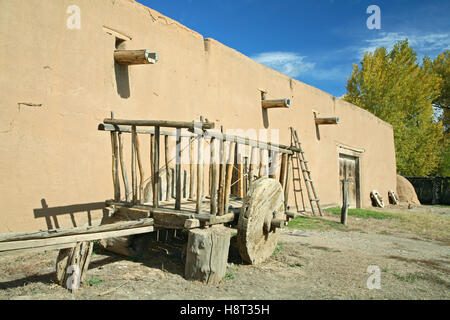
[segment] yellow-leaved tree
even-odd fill
[[[382,46],[371,53],[365,53],[360,65],[354,64],[352,74],[347,83],[347,92],[343,99],[367,110],[393,126],[397,166],[398,173],[405,176],[423,176],[435,173],[441,161],[443,131],[442,122],[435,119],[432,101],[440,96],[442,79],[434,73],[428,71],[417,62],[417,55],[406,39],[395,44],[391,52]]]

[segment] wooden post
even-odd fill
[[[348,181],[344,179],[343,181],[342,179],[342,189],[343,199],[343,203],[341,211],[341,223],[344,225],[346,225],[347,216],[348,208]]]
[[[176,132],[177,136],[176,137],[176,190],[175,207],[176,211],[181,209],[181,129],[177,127]]]
[[[219,181],[218,202],[218,214],[223,216],[224,212],[224,200],[225,180],[226,158],[225,146],[225,142],[221,139],[220,140],[220,144],[219,157],[220,161],[219,172]],[[223,134],[223,126],[221,126],[221,131]]]
[[[254,179],[255,162],[256,158],[255,155],[256,147],[253,147],[252,145],[250,152],[251,152],[250,157],[249,175],[249,186],[253,183]]]
[[[166,179],[166,194],[165,201],[169,201],[170,199],[170,174],[168,156],[169,158],[169,136],[167,135],[164,136],[165,144],[165,159]]]
[[[276,174],[278,162],[278,152],[272,151],[270,151],[270,157],[269,161],[270,165],[269,168],[269,177],[274,179],[276,178]]]
[[[196,210],[197,214],[202,212],[202,207],[201,209],[203,198],[203,182],[204,184],[203,175],[204,171],[203,158],[203,138],[202,136],[198,136],[198,142],[197,163],[197,193],[196,206]],[[203,124],[203,117],[201,117],[201,121]]]
[[[136,163],[136,126],[132,126],[132,130],[131,157],[131,163],[132,183],[132,202],[133,204],[137,204],[137,184]]]
[[[124,183],[125,192],[125,196],[126,202],[130,202],[130,197],[129,186],[126,168],[123,153],[123,146],[122,133],[118,132],[119,148],[119,156],[121,168],[122,176]]]
[[[286,182],[286,178],[287,160],[287,154],[282,154],[281,164],[280,171],[279,181],[284,191],[285,184]]]
[[[228,160],[226,166],[226,177],[224,195],[224,214],[228,213],[229,197],[230,199],[231,187],[232,175],[234,159],[233,153],[234,147],[235,142],[230,141],[229,144],[229,151]]]
[[[258,177],[260,178],[264,176],[265,176],[265,164],[264,149],[260,149],[260,154],[259,161],[260,159],[259,170]]]
[[[115,132],[111,131],[110,136],[111,136],[112,158],[112,172],[114,191],[114,197],[115,201],[120,201],[120,188],[119,171],[118,167],[119,163],[118,155],[119,153],[118,149],[117,132]],[[111,113],[111,117],[113,120],[114,116],[114,114],[112,111]]]
[[[190,186],[189,191],[189,195],[188,199],[190,200],[194,200],[194,153],[194,139],[193,137],[189,139],[189,155],[190,159],[189,164]]]
[[[154,173],[155,169],[154,164],[154,134],[151,134],[150,137],[150,170],[151,174],[152,192],[153,192]]]
[[[142,203],[143,194],[144,182],[144,174],[142,162],[141,154],[140,150],[139,137],[137,134],[135,138],[136,140],[136,144],[135,142],[136,148],[136,152],[137,160],[139,171],[140,176],[139,189],[139,196],[138,198],[140,203]]]
[[[61,249],[58,255],[56,265],[56,282],[60,285],[72,291],[72,292],[76,291],[80,288],[80,284],[84,282],[92,254],[93,242],[89,241],[85,241],[83,242],[77,242],[74,248]]]
[[[292,161],[292,156],[290,155],[289,154],[287,158],[286,171],[286,176],[284,193],[285,201],[285,209],[287,212],[288,208],[289,190],[290,183],[289,181],[291,169]]]
[[[206,229],[190,229],[187,246],[185,270],[185,279],[201,281],[208,283],[219,283],[226,274],[227,263],[230,241],[230,233],[229,229],[222,226],[213,226]]]
[[[240,151],[242,146],[236,143],[237,147],[236,149],[237,153],[237,180],[237,195],[240,199],[244,197],[244,175],[242,154]]]
[[[217,173],[215,149],[215,140],[213,137],[210,142],[210,147],[211,153],[210,158],[211,158],[210,162],[211,162],[210,166],[211,170],[210,196],[210,214],[215,215],[217,214],[217,190],[216,186],[217,180]]]
[[[153,188],[153,207],[156,208],[159,206],[159,196],[158,198],[159,190],[159,162],[160,140],[160,127],[156,125],[155,130],[154,152],[154,161]]]

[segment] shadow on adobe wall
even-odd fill
[[[70,215],[73,227],[78,227],[75,218],[75,214],[85,212],[87,215],[88,224],[92,226],[92,218],[91,211],[98,210],[103,210],[103,217],[107,217],[107,213],[105,210],[105,202],[98,202],[78,204],[70,205],[67,206],[49,207],[45,199],[41,199],[42,208],[33,209],[35,219],[36,218],[45,218],[47,224],[47,228],[50,229],[60,228],[58,221],[58,216],[65,215]]]
[[[120,96],[122,98],[126,99],[130,97],[130,89],[129,76],[129,72],[128,65],[121,65],[116,62],[114,62],[115,77],[116,81],[117,92]]]

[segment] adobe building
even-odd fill
[[[294,127],[299,134],[323,207],[341,204],[341,180],[345,175],[355,181],[350,204],[359,207],[371,207],[370,191],[376,189],[387,200],[388,190],[396,190],[396,166],[392,126],[364,110],[262,65],[213,39],[207,38],[171,19],[132,0],[66,0],[41,1],[15,0],[0,2],[0,36],[2,40],[0,85],[1,89],[0,144],[0,198],[2,206],[0,217],[0,232],[15,232],[81,225],[101,218],[103,202],[113,196],[111,173],[111,147],[109,134],[97,130],[97,126],[114,111],[116,118],[192,121],[202,116],[227,129],[279,130],[279,142],[288,145],[290,141],[289,127]],[[114,49],[144,49],[158,53],[159,61],[154,64],[123,67],[115,64]],[[261,105],[262,91],[267,99],[291,99],[290,108],[263,109]],[[340,122],[335,125],[316,125],[315,117],[338,117]],[[72,5],[77,6],[81,11],[74,11]],[[289,202],[295,206],[293,195]]]

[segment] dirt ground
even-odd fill
[[[108,252],[95,250],[87,276],[87,281],[79,291],[73,294],[53,283],[57,251],[11,255],[0,257],[0,299],[223,299],[381,299],[450,299],[450,239],[445,234],[440,237],[429,237],[426,232],[408,232],[398,228],[399,222],[389,219],[365,219],[349,216],[347,227],[311,228],[287,228],[283,230],[273,256],[263,264],[255,266],[243,264],[238,254],[234,236],[230,250],[228,272],[220,284],[210,285],[184,280],[183,275],[182,247],[185,242],[184,234],[178,234],[176,238],[169,234],[167,243],[163,234],[158,242],[152,240],[149,244],[149,250],[138,259],[131,259]],[[446,219],[450,219],[450,207],[424,206],[408,209],[406,205],[377,210],[384,212],[408,212]],[[367,282],[371,274],[367,272],[368,266],[377,266],[381,274],[380,289],[368,289]],[[323,218],[331,223],[339,222],[339,216],[329,213]]]

